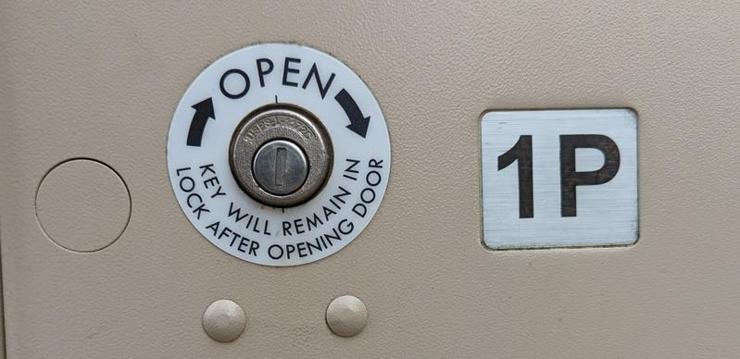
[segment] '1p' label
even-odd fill
[[[272,266],[289,266],[309,263],[336,253],[356,238],[370,222],[380,205],[388,182],[391,164],[390,144],[387,126],[379,105],[368,87],[351,69],[330,55],[308,47],[292,44],[273,43],[255,45],[227,54],[204,69],[185,92],[175,111],[168,136],[167,155],[170,181],[178,202],[186,217],[203,237],[226,253],[249,262]],[[289,191],[297,200],[288,201]]]
[[[599,110],[523,111],[494,111],[484,114],[482,120],[482,168],[484,220],[484,244],[492,249],[515,249],[628,245],[636,242],[638,237],[638,207],[637,116],[633,111],[626,109],[604,109]]]

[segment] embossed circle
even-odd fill
[[[121,236],[129,222],[131,210],[130,194],[123,180],[113,169],[99,161],[88,159],[73,159],[57,165],[44,176],[37,190],[36,197],[36,215],[41,227],[49,239],[61,247],[77,252],[93,252],[101,250],[111,245]]]

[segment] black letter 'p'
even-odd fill
[[[560,142],[561,182],[561,217],[572,217],[576,216],[576,187],[580,185],[597,185],[607,183],[616,176],[620,166],[620,157],[619,150],[615,142],[607,136],[594,134],[588,134],[584,135],[560,135]],[[577,148],[591,148],[599,150],[603,153],[605,160],[603,166],[597,170],[585,172],[576,172],[576,157],[575,153]]]

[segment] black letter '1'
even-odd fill
[[[576,205],[576,187],[580,185],[597,185],[607,183],[616,176],[620,166],[620,157],[619,150],[615,142],[607,136],[594,134],[587,134],[583,135],[560,135],[561,189],[561,217],[575,217],[577,212]],[[589,148],[596,149],[602,152],[605,158],[604,165],[597,170],[585,172],[576,172],[576,157],[575,153],[577,148]]]
[[[532,147],[532,135],[521,135],[514,146],[505,153],[498,157],[498,170],[502,170],[516,161],[518,166],[519,202],[519,218],[533,218],[534,213],[533,202]]]

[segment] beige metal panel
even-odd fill
[[[2,317],[2,322],[0,322],[0,358],[5,358],[5,338],[4,317],[0,316],[1,319]],[[2,296],[0,296],[0,309],[4,308],[3,307],[2,304]],[[0,294],[2,291],[2,287],[0,284]],[[3,313],[0,313],[0,315],[3,315],[4,311]],[[1,237],[0,239],[0,244],[1,242]],[[1,225],[1,220],[0,223]]]
[[[740,87],[739,3],[497,2],[279,2],[233,1],[220,3],[142,2],[6,1],[0,14],[3,33],[0,72],[3,287],[7,358],[394,357],[735,357],[740,350],[740,263],[737,137]],[[330,52],[353,68],[366,81],[383,108],[392,138],[394,167],[384,202],[370,226],[349,246],[332,257],[304,266],[277,269],[250,264],[224,254],[197,233],[180,211],[168,183],[164,148],[170,119],[179,98],[196,74],[220,55],[249,44],[268,41],[300,42]],[[578,108],[588,107],[631,107],[639,112],[640,178],[640,242],[629,248],[493,252],[481,246],[479,114],[489,109]],[[118,240],[100,252],[80,253],[66,250],[49,240],[38,223],[34,207],[35,192],[43,176],[58,163],[76,157],[90,157],[111,166],[125,181],[131,196],[131,222]],[[248,327],[239,339],[227,345],[210,340],[201,327],[201,315],[210,302],[231,298],[246,311]],[[324,310],[333,297],[354,294],[366,304],[370,322],[359,336],[345,339],[332,334],[324,322]]]

